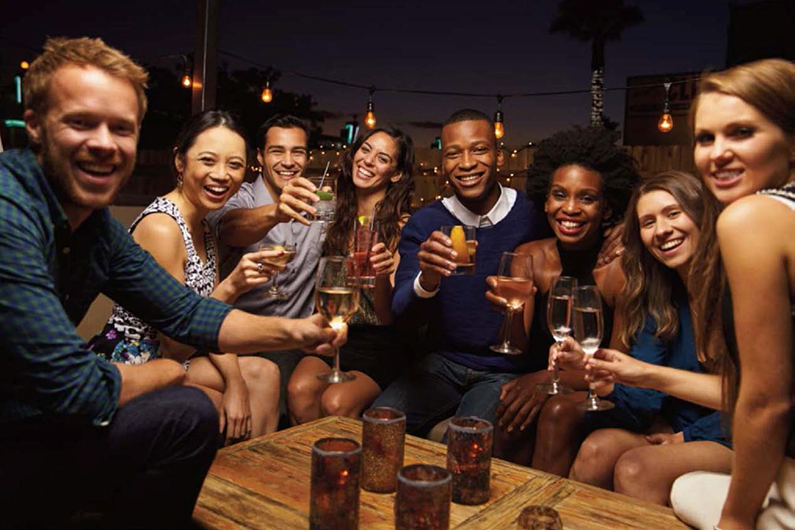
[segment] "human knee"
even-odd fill
[[[603,439],[599,436],[591,435],[582,443],[576,457],[571,469],[571,478],[583,482],[591,482],[593,477],[599,472],[604,465],[607,454],[607,448]]]
[[[266,359],[252,359],[244,365],[243,372],[243,376],[249,384],[258,385],[274,385],[278,386],[280,378],[280,371],[278,366],[274,363]]]
[[[616,462],[614,470],[614,487],[615,491],[631,495],[636,492],[645,487],[649,480],[654,480],[653,472],[649,468],[649,463],[646,457],[636,450],[630,450],[623,454]]]
[[[356,409],[356,405],[350,397],[344,393],[329,389],[321,396],[321,409],[324,416],[344,416],[349,417],[353,415]]]
[[[303,377],[295,373],[290,379],[287,386],[287,393],[288,403],[295,404],[304,403],[308,401],[313,401],[320,387],[315,377]]]

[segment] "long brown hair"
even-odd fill
[[[328,255],[347,255],[350,249],[353,231],[358,213],[356,190],[352,177],[354,156],[368,138],[379,132],[387,134],[397,143],[396,172],[402,172],[400,181],[388,183],[385,197],[376,206],[374,212],[374,221],[378,223],[379,241],[384,242],[389,250],[393,252],[397,245],[401,231],[400,220],[409,215],[411,198],[414,188],[414,181],[412,173],[414,162],[414,147],[412,138],[396,127],[388,126],[380,128],[376,128],[359,138],[341,157],[341,172],[337,184],[337,201],[335,219],[329,227],[324,247],[324,253]]]
[[[679,331],[678,309],[674,304],[674,291],[682,282],[675,271],[654,258],[642,242],[637,207],[639,199],[651,191],[664,191],[672,195],[687,216],[698,226],[701,222],[703,215],[702,188],[701,182],[691,174],[679,171],[667,171],[643,180],[631,196],[624,223],[623,240],[625,251],[622,257],[622,265],[626,275],[626,279],[619,305],[624,325],[620,333],[620,340],[628,347],[643,328],[649,315],[656,321],[655,337],[667,341],[672,340]]]
[[[731,416],[736,402],[739,380],[737,352],[727,348],[726,338],[733,339],[733,330],[724,330],[721,308],[727,283],[718,245],[716,230],[717,219],[724,206],[716,198],[706,186],[704,200],[705,215],[701,230],[701,240],[695,257],[692,272],[701,290],[696,299],[698,317],[695,322],[697,348],[716,361],[723,377],[723,408]],[[789,135],[795,134],[795,63],[781,59],[764,59],[703,76],[699,85],[699,94],[692,103],[689,116],[691,131],[695,133],[695,117],[701,96],[710,93],[721,93],[737,97],[753,107]]]

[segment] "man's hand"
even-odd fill
[[[276,211],[276,217],[279,222],[287,222],[291,220],[295,220],[309,227],[310,223],[301,213],[304,212],[314,215],[318,212],[312,205],[320,199],[315,192],[316,188],[309,180],[302,177],[296,177],[289,181],[281,191]]]
[[[219,432],[223,432],[225,426],[226,428],[226,444],[228,445],[236,441],[248,438],[250,436],[252,428],[252,423],[249,394],[245,383],[242,378],[238,381],[233,381],[227,382],[222,401],[222,406],[219,412]]]
[[[623,254],[625,249],[622,242],[623,231],[624,223],[620,223],[605,230],[604,235],[605,238],[601,249],[597,257],[596,268],[601,267],[608,264]]]
[[[529,426],[538,414],[548,398],[548,394],[539,390],[537,386],[542,383],[548,382],[550,378],[548,372],[541,371],[524,375],[510,381],[502,386],[499,404],[497,410],[497,421],[500,428],[504,431],[510,433],[516,430],[523,431]]]
[[[333,355],[334,351],[347,342],[347,338],[348,328],[347,324],[335,324],[332,329],[327,320],[320,314],[316,313],[310,317],[302,319],[297,319],[293,320],[294,332],[299,343],[303,345],[302,349],[307,352],[327,356]]]
[[[458,255],[452,248],[452,243],[450,239],[440,231],[434,231],[425,242],[421,244],[417,256],[421,273],[420,278],[420,285],[427,291],[433,291],[438,288],[442,277],[449,277],[452,272],[456,269],[455,259]]]
[[[646,441],[654,445],[666,445],[673,444],[684,443],[684,436],[682,431],[676,433],[658,433],[647,435],[645,437]]]

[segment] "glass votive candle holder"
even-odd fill
[[[354,530],[358,528],[359,510],[359,497],[361,454],[361,447],[358,442],[344,438],[324,438],[315,442],[312,449],[310,504],[310,530]]]
[[[453,418],[448,425],[447,469],[451,472],[453,488],[452,497],[453,501],[459,504],[472,505],[482,504],[489,500],[490,492],[490,470],[493,440],[493,427],[491,423],[483,419],[472,416]]]
[[[361,484],[362,488],[368,491],[382,493],[395,492],[397,483],[397,473],[403,465],[404,457],[404,445],[406,426],[406,418],[405,414],[395,409],[387,407],[380,407],[367,410],[363,415],[362,454],[362,473]]]
[[[563,530],[562,522],[557,511],[550,507],[539,505],[534,505],[523,508],[518,521],[519,528],[523,530]]]
[[[448,530],[450,523],[451,475],[447,470],[437,466],[421,464],[416,464],[403,467],[397,474],[397,490],[395,502],[395,530]]]

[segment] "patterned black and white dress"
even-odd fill
[[[142,364],[151,359],[161,357],[156,330],[118,304],[114,306],[112,314],[102,331],[91,340],[89,348],[113,362],[122,362],[132,364]],[[215,244],[207,223],[203,219],[204,231],[204,241],[207,259],[203,264],[196,250],[188,227],[175,204],[164,197],[159,197],[138,216],[130,227],[130,234],[134,231],[139,222],[148,215],[155,213],[164,213],[173,218],[179,227],[187,253],[187,258],[184,271],[185,285],[202,296],[208,296],[212,293],[215,283],[217,266]]]

